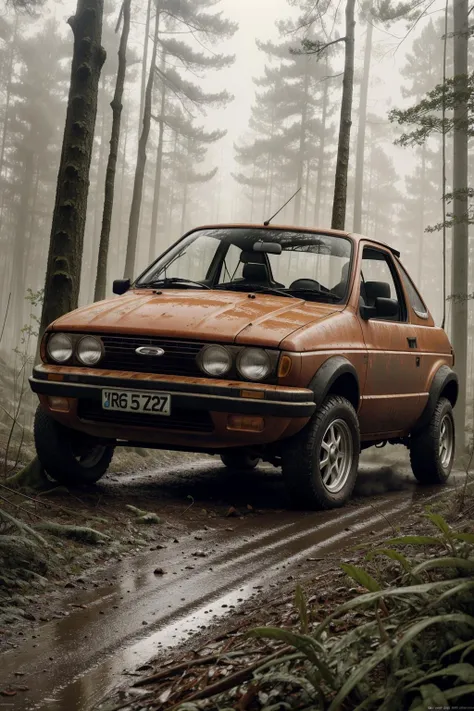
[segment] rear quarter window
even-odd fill
[[[417,316],[421,318],[428,318],[428,311],[411,279],[399,261],[398,265],[404,287],[411,305]]]

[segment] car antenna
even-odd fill
[[[277,216],[300,191],[302,187],[299,187],[293,195],[280,207],[278,211],[271,216],[268,220],[264,221],[264,226],[268,226],[273,219]]]

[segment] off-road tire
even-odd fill
[[[36,450],[40,462],[50,477],[61,484],[73,486],[88,485],[95,483],[106,473],[113,456],[114,447],[106,445],[102,446],[94,460],[85,465],[77,457],[77,453],[82,445],[89,446],[94,446],[94,438],[66,427],[56,421],[45,412],[42,408],[38,407],[35,415],[34,428],[34,435]]]
[[[419,483],[427,485],[444,484],[450,475],[454,458],[455,446],[455,431],[452,404],[445,398],[440,398],[436,406],[430,421],[423,430],[410,438],[410,458],[412,471]],[[449,461],[444,466],[440,454],[440,446],[441,426],[446,417],[452,428],[452,443]]]
[[[225,467],[231,471],[251,471],[255,469],[260,462],[260,458],[251,456],[248,452],[244,451],[240,452],[234,450],[220,455],[221,460]]]
[[[360,448],[360,435],[357,415],[351,403],[343,397],[336,395],[329,395],[307,425],[288,442],[282,454],[282,469],[286,490],[293,506],[308,509],[329,509],[343,506],[351,496],[357,476]],[[324,485],[320,469],[320,457],[322,442],[332,422],[342,421],[347,424],[347,430],[352,440],[352,453],[346,481],[340,491],[332,493]]]

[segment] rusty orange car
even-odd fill
[[[343,231],[267,225],[216,225],[195,228],[169,248],[133,282],[123,279],[114,281],[115,297],[75,310],[48,326],[41,343],[41,364],[35,366],[30,382],[40,401],[35,421],[35,439],[38,456],[47,473],[58,482],[75,485],[95,482],[106,472],[116,447],[123,445],[220,455],[224,466],[237,471],[254,468],[262,460],[281,467],[290,501],[305,508],[331,508],[343,505],[351,495],[356,480],[360,450],[389,442],[408,446],[413,473],[420,483],[445,483],[452,468],[455,446],[453,410],[459,392],[452,347],[444,330],[439,329],[395,250],[383,243]]]

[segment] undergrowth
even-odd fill
[[[240,707],[245,698],[245,708],[266,711],[289,709],[323,709],[327,711],[422,711],[435,707],[451,708],[450,704],[461,705],[474,698],[474,532],[454,530],[440,514],[427,511],[426,516],[434,530],[432,535],[407,535],[387,540],[384,545],[366,552],[364,567],[342,563],[343,572],[357,583],[359,593],[323,618],[317,607],[309,606],[301,589],[297,587],[295,603],[299,614],[299,630],[280,627],[262,627],[251,630],[249,636],[286,644],[285,655],[269,660],[254,672],[251,681],[213,698],[179,705],[180,711],[195,711],[203,708],[224,711]]]

